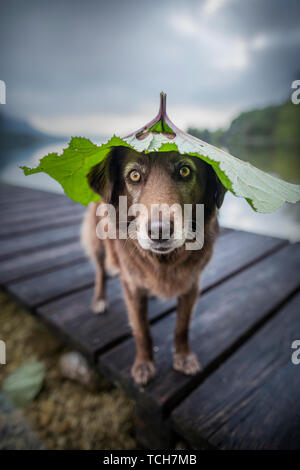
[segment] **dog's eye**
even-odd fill
[[[140,172],[136,170],[132,170],[129,174],[129,179],[134,183],[138,183],[140,181],[141,177],[141,176]]]
[[[182,166],[179,171],[179,173],[182,178],[186,178],[190,175],[191,171],[189,167],[187,166]]]

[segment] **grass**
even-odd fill
[[[6,342],[6,349],[7,365],[0,365],[0,387],[4,379],[8,374],[25,361],[34,359],[43,361],[46,367],[46,377],[42,390],[35,400],[22,410],[30,426],[37,434],[46,449],[59,449],[112,450],[137,449],[137,443],[133,436],[134,426],[134,403],[122,391],[107,383],[104,379],[100,379],[99,390],[91,391],[76,383],[62,377],[57,364],[62,353],[67,351],[62,342],[51,332],[11,300],[4,292],[0,291],[0,338]]]

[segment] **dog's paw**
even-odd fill
[[[95,314],[99,314],[103,313],[107,310],[108,304],[106,300],[107,299],[98,299],[94,301],[92,305],[92,310]]]
[[[136,384],[140,386],[144,386],[149,383],[150,380],[155,376],[156,372],[156,370],[153,362],[151,361],[147,361],[143,362],[135,362],[131,370],[131,374]]]
[[[191,353],[185,354],[175,353],[174,356],[173,364],[173,368],[177,371],[187,375],[195,375],[201,371],[202,367],[194,353],[190,352]]]

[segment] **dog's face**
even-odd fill
[[[139,248],[158,254],[167,254],[183,246],[190,236],[190,232],[183,223],[182,215],[184,205],[189,204],[193,206],[193,210],[189,217],[194,218],[196,204],[204,204],[205,210],[205,218],[210,217],[221,205],[225,194],[225,190],[211,167],[199,158],[186,155],[182,155],[177,152],[154,152],[146,155],[123,147],[114,148],[105,161],[94,167],[88,176],[89,184],[94,191],[103,197],[104,201],[117,206],[119,196],[123,195],[127,196],[129,208],[133,205],[134,211],[129,214],[129,233]],[[198,229],[194,225],[193,230]],[[135,238],[133,232],[137,233]]]

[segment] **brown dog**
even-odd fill
[[[189,324],[193,307],[199,293],[199,277],[212,255],[214,242],[218,232],[217,211],[223,201],[225,190],[212,168],[199,158],[180,154],[176,152],[157,152],[145,155],[122,147],[113,149],[105,160],[93,168],[88,177],[91,188],[102,197],[102,202],[90,204],[83,224],[82,239],[87,252],[96,264],[96,277],[93,310],[98,313],[103,312],[107,306],[105,295],[105,268],[112,274],[119,272],[122,281],[129,318],[136,344],[136,356],[132,369],[132,375],[137,384],[144,385],[155,375],[152,342],[147,317],[147,294],[154,294],[163,298],[178,297],[177,316],[175,335],[174,369],[183,373],[193,375],[200,371],[200,365],[195,355],[190,351],[188,339]],[[161,237],[164,221],[161,219],[154,221],[140,214],[127,222],[146,224],[149,235],[147,240],[132,237],[100,240],[96,234],[96,226],[100,219],[96,215],[97,207],[103,202],[112,203],[118,209],[120,195],[127,196],[129,205],[139,203],[148,208],[153,204],[183,205],[192,203],[194,218],[196,204],[204,204],[204,244],[202,249],[189,251],[184,247],[189,235],[179,240],[173,237],[173,229],[174,215],[169,224],[170,234],[168,239]],[[158,224],[158,237],[151,237],[153,224]],[[117,234],[121,230],[118,221]]]

